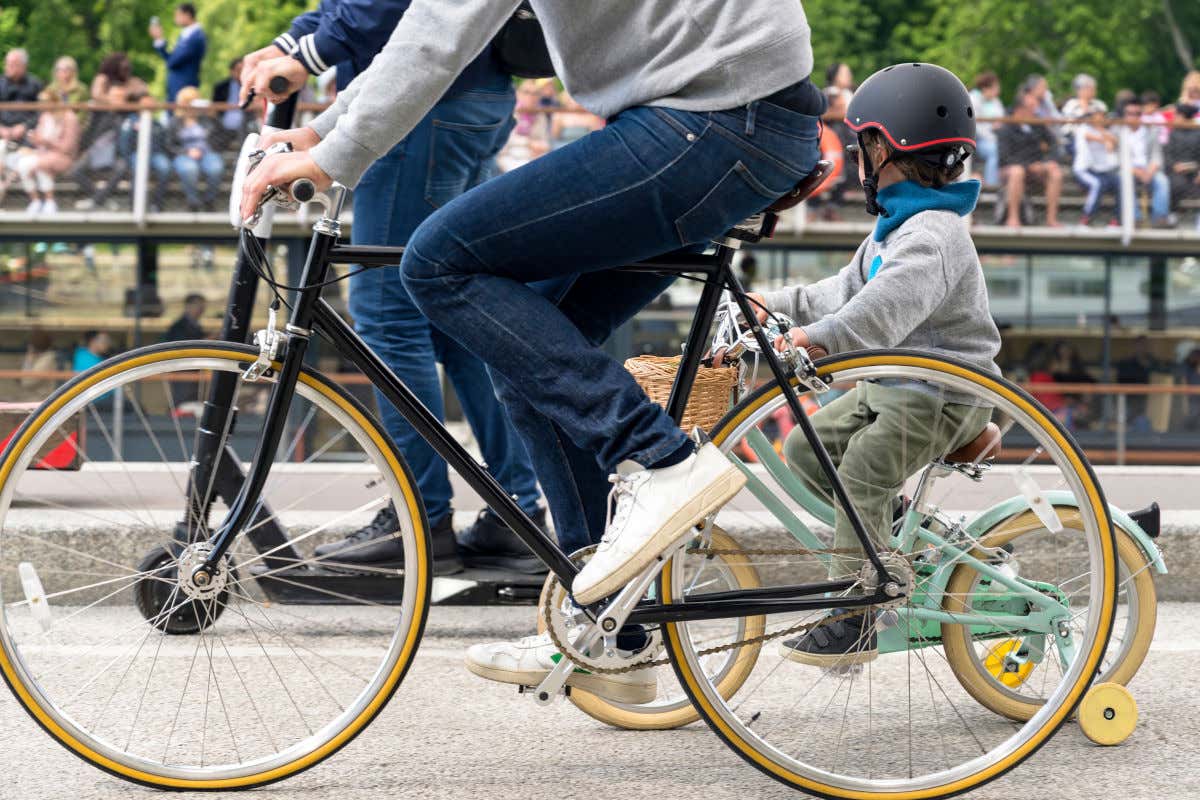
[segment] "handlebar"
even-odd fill
[[[270,78],[268,85],[271,92],[277,95],[281,95],[287,93],[289,86],[287,78],[281,75],[277,75]]]

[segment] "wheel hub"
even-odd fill
[[[189,545],[180,555],[178,561],[178,580],[181,591],[188,597],[195,600],[213,600],[225,589],[229,576],[227,558],[223,558],[212,572],[200,570],[213,549],[209,542],[199,542]]]

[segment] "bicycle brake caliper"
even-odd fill
[[[255,362],[248,367],[242,375],[242,379],[247,382],[256,382],[264,379],[269,380],[276,379],[272,370],[272,364],[278,357],[283,341],[282,333],[276,328],[276,312],[274,308],[269,308],[267,326],[264,330],[257,331],[254,338],[259,348],[259,353]]]
[[[801,348],[796,348],[794,352],[793,371],[800,383],[816,394],[823,394],[829,391],[830,387],[819,375],[814,363],[807,351]]]

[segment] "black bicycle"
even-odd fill
[[[651,704],[625,705],[577,690],[570,695],[591,714],[633,727],[671,727],[699,715],[743,758],[780,781],[825,797],[938,798],[976,787],[1028,758],[1067,719],[1102,666],[1116,611],[1136,619],[1134,582],[1119,582],[1114,538],[1102,493],[1082,453],[1053,417],[1015,385],[966,365],[908,351],[869,351],[812,359],[802,350],[776,354],[770,342],[786,320],[764,330],[730,263],[739,244],[771,235],[780,207],[804,199],[818,174],[770,209],[732,229],[707,255],[669,255],[627,268],[694,278],[703,288],[666,411],[679,421],[706,352],[720,347],[737,366],[738,402],[707,434],[747,476],[746,488],[687,541],[608,600],[580,609],[566,591],[588,551],[568,555],[545,535],[321,297],[338,264],[369,268],[399,263],[402,248],[349,246],[338,241],[343,188],[317,193],[310,184],[278,188],[271,203],[320,202],[302,280],[292,288],[275,279],[260,239],[242,232],[242,258],[275,292],[296,289],[287,324],[277,330],[275,312],[252,346],[223,342],[176,342],[124,353],[75,378],[46,401],[13,437],[0,463],[0,668],[19,701],[55,739],[91,764],[138,783],[176,789],[240,788],[284,779],[328,757],[366,727],[400,684],[415,655],[429,609],[432,577],[427,521],[411,473],[378,422],[346,389],[303,363],[314,336],[355,365],[552,571],[537,617],[564,657],[531,694],[541,704],[560,696],[574,669],[601,675],[654,669],[661,692]],[[891,446],[913,469],[887,522],[868,520],[854,508],[839,473],[841,445],[826,447],[809,413],[877,384],[908,387],[913,399]],[[796,663],[790,641],[814,627],[862,615],[879,644],[877,661],[819,669]],[[404,568],[370,568],[315,556],[314,547],[360,527],[388,502],[396,506]],[[932,439],[956,446],[929,447],[930,400],[992,408],[987,429],[943,431]],[[632,655],[614,646],[616,632],[629,624],[644,627],[648,643]],[[63,445],[77,453],[78,470],[55,469],[44,454]],[[859,547],[832,548],[825,532],[849,525]],[[834,556],[861,565],[850,578],[827,578]],[[365,578],[387,582],[387,602],[353,587]],[[808,452],[815,467],[803,477],[781,452]],[[281,586],[304,593],[306,605],[273,602]],[[308,571],[343,575],[341,585],[301,579]]]

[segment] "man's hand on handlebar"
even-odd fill
[[[238,101],[240,105],[244,105],[247,101],[257,67],[261,61],[274,59],[288,55],[275,45],[272,44],[247,54],[243,58],[243,66],[239,76],[240,90]]]
[[[309,76],[308,71],[300,61],[290,56],[277,56],[258,60],[252,70],[243,67],[243,92],[253,91],[257,97],[264,97],[272,103],[280,103],[303,87]],[[286,88],[280,91],[280,79],[286,80]]]
[[[240,210],[242,220],[250,220],[256,213],[264,195],[269,187],[285,187],[302,178],[307,178],[314,183],[318,191],[322,191],[330,187],[333,181],[313,160],[309,152],[293,152],[270,155],[266,158],[247,176],[243,186]]]
[[[258,145],[260,149],[265,150],[278,143],[287,143],[291,145],[293,152],[305,151],[310,149],[320,142],[320,138],[312,128],[306,127],[264,132],[259,139]]]

